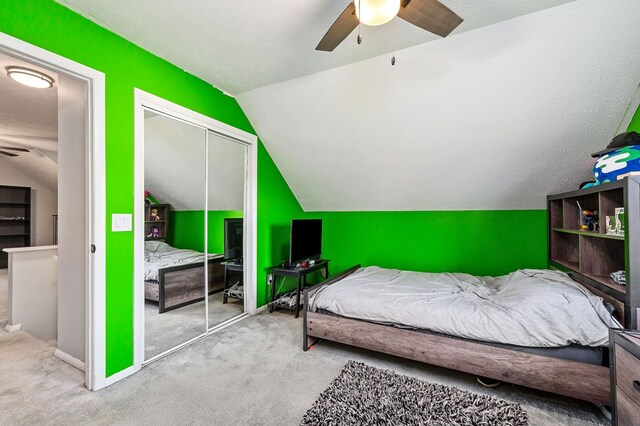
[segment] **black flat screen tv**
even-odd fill
[[[239,218],[224,218],[224,259],[241,259],[243,255],[243,219]]]
[[[290,250],[289,263],[292,264],[308,259],[321,259],[322,227],[322,219],[295,219],[291,221]]]

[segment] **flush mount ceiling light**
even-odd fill
[[[36,88],[51,88],[54,82],[53,78],[39,71],[27,68],[15,66],[10,66],[6,68],[7,74],[10,78],[24,85]]]
[[[363,24],[371,26],[376,26],[384,24],[392,20],[398,13],[400,9],[401,0],[354,0],[356,17]]]

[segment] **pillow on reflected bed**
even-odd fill
[[[158,241],[145,241],[145,252],[149,252],[154,253],[159,252],[163,252],[171,250],[172,248],[171,246],[164,242]]]

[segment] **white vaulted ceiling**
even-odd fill
[[[58,111],[58,97],[57,74],[52,71],[32,64],[5,54],[0,53],[0,147],[27,148],[30,152],[17,152],[17,157],[9,157],[0,155],[0,167],[7,165],[20,170],[38,181],[54,192],[57,191],[57,180],[58,176],[57,157],[58,144],[57,139]],[[33,69],[46,73],[56,81],[51,89],[38,89],[25,86],[9,78],[6,72],[7,66],[19,66]]]
[[[314,51],[315,46],[349,0],[288,1],[282,0],[188,0],[180,2],[165,0],[58,0],[73,9],[157,55],[235,96],[305,210],[461,210],[545,208],[545,194],[575,188],[580,181],[588,180],[593,162],[589,154],[605,146],[620,126],[640,81],[640,1],[636,0],[526,0],[441,0],[466,20],[446,39],[439,39],[397,18],[385,26],[363,29],[364,43],[358,46],[351,36],[332,53]],[[393,49],[398,63],[391,67],[390,60]]]
[[[147,0],[56,0],[61,3],[151,52],[171,62],[227,92],[235,95],[256,88],[329,69],[434,40],[440,38],[397,18],[388,24],[378,27],[362,27],[363,45],[356,45],[355,32],[332,53],[314,51],[315,47],[331,25],[351,0]],[[452,35],[565,3],[572,0],[440,0],[465,19]]]
[[[591,178],[591,153],[605,147],[617,130],[640,83],[640,2],[636,0],[581,0],[396,52],[397,64],[391,67],[387,55],[244,93],[237,98],[305,210],[435,210],[518,209],[545,208],[545,196],[556,191],[577,189],[577,183]]]

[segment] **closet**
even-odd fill
[[[144,233],[144,361],[149,362],[174,349],[201,337],[214,328],[244,313],[244,304],[241,297],[224,298],[231,291],[235,296],[242,295],[243,273],[236,274],[225,284],[225,266],[228,261],[242,265],[241,255],[225,260],[225,222],[230,219],[241,220],[244,216],[247,145],[206,128],[152,109],[144,109],[144,183],[145,197],[144,222],[139,232]],[[236,229],[242,246],[242,227]]]

